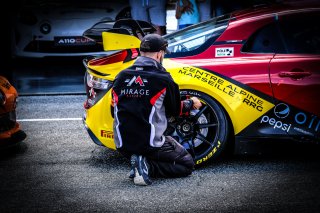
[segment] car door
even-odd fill
[[[277,101],[274,110],[275,119],[290,126],[289,134],[300,139],[306,139],[319,140],[320,118],[320,45],[320,28],[319,24],[315,24],[315,20],[320,20],[319,11],[308,11],[289,15],[280,16],[278,21],[279,27],[283,37],[282,38],[285,44],[286,53],[279,53],[271,60],[270,67],[270,77],[274,96]]]
[[[272,104],[272,106],[274,102],[272,88],[270,85],[270,77],[269,72],[270,64],[276,53],[285,52],[285,50],[275,19],[273,18],[274,21],[270,22],[256,30],[246,41],[241,51],[241,57],[236,59],[246,61],[245,69],[247,70],[247,75],[233,76],[233,78],[247,85],[251,88],[255,89],[254,93],[265,100]],[[259,137],[263,138],[268,137],[288,137],[287,131],[289,127],[285,124],[277,123],[274,118],[273,111],[273,105],[269,110],[260,115],[259,117],[254,119],[251,124],[238,134],[238,136],[247,137]],[[238,64],[235,63],[234,69],[239,73],[244,73],[240,70],[245,66],[235,66]],[[247,113],[246,116],[251,117]]]

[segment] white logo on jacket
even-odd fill
[[[147,79],[143,79],[139,76],[134,76],[130,79],[126,79],[125,82],[128,83],[127,86],[131,86],[133,83],[138,84],[141,86],[145,86],[145,83],[148,83]]]

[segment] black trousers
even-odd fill
[[[147,155],[146,155],[148,162],[150,166],[150,177],[184,177],[190,175],[194,169],[194,161],[190,153],[180,144],[176,140],[169,136],[165,136],[165,141],[162,147],[158,150]]]
[[[170,136],[165,136],[165,141],[162,147],[161,147],[155,151],[149,152],[146,154],[144,154],[150,167],[149,170],[149,177],[184,177],[190,175],[194,169],[194,161],[190,153],[180,144],[174,139]],[[130,159],[130,155],[134,153],[129,153],[119,150],[121,154]]]

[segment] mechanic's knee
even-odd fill
[[[185,176],[187,176],[191,175],[194,170],[194,168],[186,168],[185,172]]]

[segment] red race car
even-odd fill
[[[224,149],[228,143],[235,145],[236,151],[243,152],[242,144],[266,139],[270,142],[275,139],[292,139],[318,143],[320,139],[320,100],[319,96],[320,88],[320,25],[315,22],[320,19],[320,7],[292,7],[285,4],[271,7],[258,7],[240,11],[204,22],[164,36],[168,42],[171,53],[166,55],[163,65],[179,85],[183,97],[197,96],[204,104],[200,110],[191,112],[191,116],[174,118],[169,125],[168,133],[182,143],[188,141],[193,149],[196,157],[196,163],[201,164],[211,158],[218,156]],[[95,58],[87,62],[87,74],[86,81],[88,96],[86,107],[85,124],[92,139],[98,144],[113,148],[112,110],[110,89],[114,78],[118,72],[132,64],[138,53],[139,42],[128,42],[137,34],[132,30],[118,29],[123,25],[126,29],[130,25],[122,24],[117,24],[117,29],[102,33],[104,50],[118,50],[122,51],[102,58]],[[138,31],[143,32],[143,28]]]

